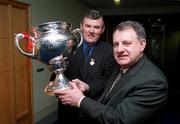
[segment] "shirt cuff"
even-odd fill
[[[77,107],[80,108],[81,101],[83,100],[85,96],[82,96],[78,102]]]

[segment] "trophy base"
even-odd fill
[[[57,95],[53,93],[55,89],[56,90],[63,90],[71,88],[70,86],[63,87],[57,88],[59,87],[50,86],[48,85],[45,89],[44,91],[47,96],[55,96]]]
[[[65,77],[63,73],[56,73],[56,77],[54,81],[52,81],[45,87],[44,91],[47,96],[55,96],[57,95],[53,93],[55,89],[56,90],[63,90],[71,88],[70,83],[69,85],[69,80]]]

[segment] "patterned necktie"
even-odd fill
[[[113,88],[121,78],[122,74],[123,74],[123,70],[120,70],[120,71],[117,76],[112,85],[111,86],[111,87],[107,93],[106,93],[105,97],[107,97],[109,93],[110,93]]]

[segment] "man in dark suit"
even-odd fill
[[[72,89],[64,90],[60,91],[56,89],[55,93],[59,94],[59,98],[63,104],[74,106],[79,108],[80,114],[84,123],[88,124],[156,124],[160,123],[160,117],[162,113],[166,103],[168,91],[168,86],[167,81],[164,75],[159,68],[152,63],[143,53],[146,45],[146,36],[145,31],[142,25],[135,21],[126,21],[119,24],[116,28],[113,34],[113,50],[115,59],[119,65],[110,78],[103,93],[98,101],[96,101],[86,96],[81,91],[76,84],[80,81],[75,81],[71,82]]]
[[[95,100],[97,100],[100,95],[103,91],[106,84],[107,80],[111,75],[113,71],[117,66],[117,64],[113,56],[113,52],[112,45],[109,44],[99,40],[102,33],[103,33],[105,28],[103,19],[102,15],[99,11],[95,10],[88,10],[90,11],[86,12],[81,23],[80,22],[80,27],[83,37],[83,42],[81,46],[76,50],[75,54],[69,57],[69,64],[67,69],[65,72],[65,74],[70,80],[75,79],[79,81],[81,79],[81,83],[77,84],[81,91],[89,97]],[[63,124],[67,124],[71,122],[78,123],[78,109],[75,107],[68,106],[64,105],[59,102],[58,109],[58,123]]]

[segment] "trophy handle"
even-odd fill
[[[34,59],[36,58],[35,53],[35,46],[34,48],[35,44],[34,46],[35,39],[31,37],[31,36],[26,33],[17,33],[19,34],[14,34],[15,36],[15,44],[19,51],[26,56]],[[33,46],[32,51],[32,53],[28,53],[22,50],[22,49],[19,44],[19,40],[23,40],[21,39],[31,39],[29,41],[31,42]]]
[[[78,47],[82,44],[83,40],[83,36],[80,29],[76,28],[78,29],[74,29],[72,32],[75,36],[77,39],[78,39],[76,35],[76,33],[79,33],[80,35],[80,42],[79,42],[77,47]]]

